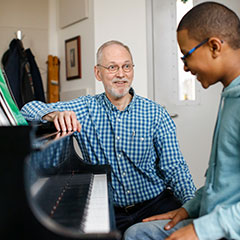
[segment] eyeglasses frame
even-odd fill
[[[189,51],[183,56],[182,55],[181,59],[186,67],[187,65],[186,58],[191,55],[194,51],[209,41],[209,38],[206,39],[201,42],[196,46]]]
[[[116,73],[118,72],[121,67],[125,73],[127,71],[124,71],[123,67],[124,65],[128,64],[132,65],[132,68],[129,72],[130,72],[134,69],[133,68],[135,65],[130,63],[126,63],[126,64],[121,65],[123,66],[119,66],[116,64],[115,65],[113,64],[111,65],[107,67],[108,66],[104,66],[100,64],[97,64],[97,66],[102,67],[106,69],[111,73]],[[110,66],[112,66],[113,65],[118,67],[117,71],[113,72],[112,72],[109,70]]]

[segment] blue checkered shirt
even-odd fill
[[[178,143],[176,138],[175,125],[166,110],[158,104],[148,99],[138,96],[132,90],[133,98],[124,111],[119,111],[108,99],[104,93],[93,96],[83,96],[70,101],[47,104],[37,101],[30,102],[23,107],[21,111],[24,116],[27,120],[42,120],[42,117],[48,113],[55,111],[59,111],[70,110],[75,112],[79,121],[82,126],[81,133],[75,132],[84,160],[93,164],[110,164],[112,169],[111,175],[114,201],[115,205],[122,206],[126,206],[147,200],[155,197],[168,187],[172,189],[176,197],[184,203],[193,197],[195,191],[195,187],[187,165],[180,151]]]

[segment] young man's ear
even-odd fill
[[[222,42],[223,44],[222,40],[218,39],[220,38],[213,37],[211,38],[210,38],[208,42],[210,49],[212,53],[212,55],[215,59],[221,52],[222,48]]]
[[[102,81],[101,73],[98,67],[96,66],[95,65],[94,70],[95,77],[98,81]]]

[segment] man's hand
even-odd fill
[[[179,222],[182,220],[187,219],[189,216],[187,212],[184,208],[180,208],[163,214],[157,215],[144,219],[143,218],[143,222],[145,222],[157,220],[162,220],[171,219],[171,221],[166,224],[164,228],[165,230],[169,230],[173,227]]]
[[[49,121],[54,122],[54,124],[57,130],[65,132],[66,131],[76,131],[80,132],[81,128],[81,126],[78,120],[77,119],[75,112],[71,111],[67,111],[61,112],[55,111],[57,112],[52,112],[44,116],[43,119]]]
[[[168,237],[164,240],[198,240],[198,238],[194,228],[194,225],[192,224],[190,224],[186,226],[182,228],[181,228],[173,233]]]

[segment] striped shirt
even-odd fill
[[[113,192],[114,204],[118,206],[126,206],[144,201],[155,197],[168,187],[172,189],[175,196],[183,203],[192,198],[196,189],[187,165],[180,151],[176,136],[175,125],[166,110],[158,104],[148,99],[138,96],[131,88],[133,96],[132,100],[124,111],[119,111],[108,99],[104,93],[93,96],[84,96],[65,102],[60,102],[47,104],[37,101],[30,102],[23,107],[21,111],[24,117],[28,120],[41,120],[44,115],[54,111],[63,111],[67,110],[74,111],[78,119],[82,126],[81,132],[74,133],[78,142],[83,155],[84,160],[93,164],[107,164],[111,165],[111,181]]]

